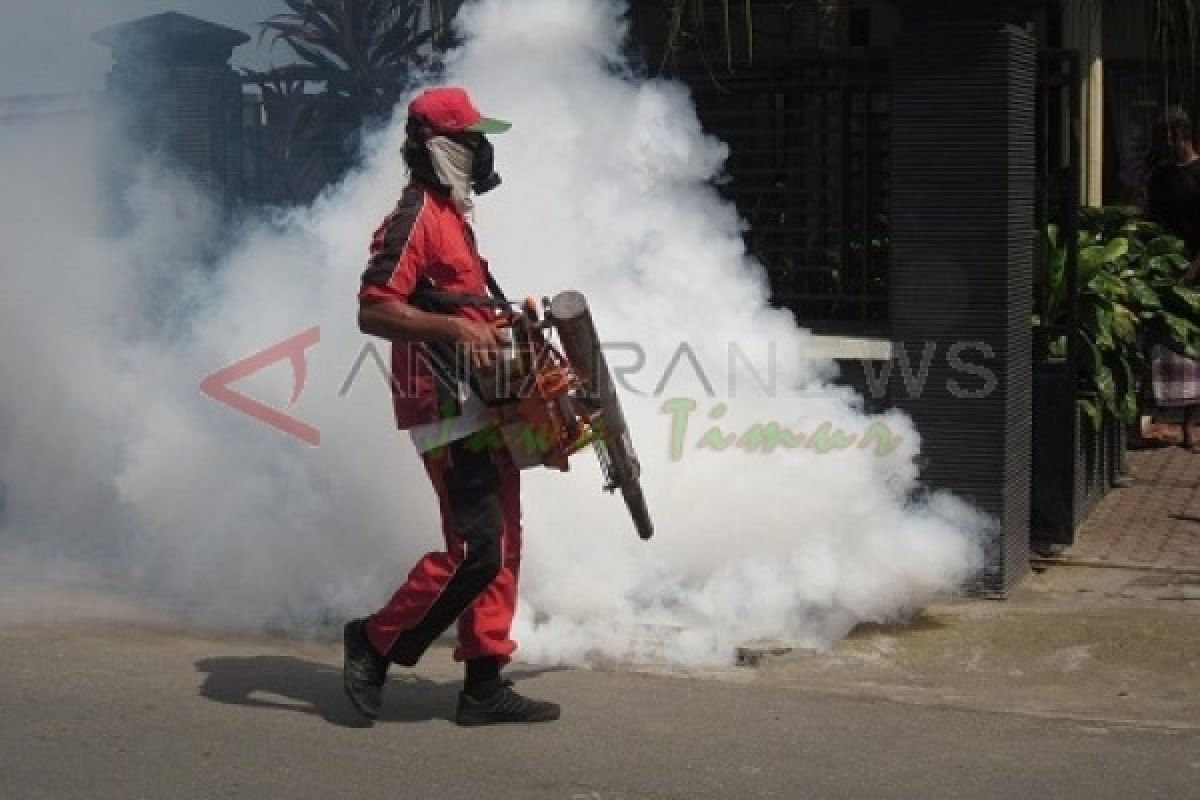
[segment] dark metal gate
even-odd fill
[[[827,333],[886,336],[888,327],[890,149],[892,101],[889,57],[876,51],[854,49],[800,54],[770,65],[763,63],[715,78],[698,63],[683,76],[691,88],[705,129],[729,145],[728,180],[721,188],[747,222],[747,249],[766,266],[775,304],[792,310],[802,326]]]
[[[1108,418],[1101,429],[1096,431],[1080,409],[1078,313],[1078,226],[1081,205],[1082,159],[1082,81],[1079,55],[1074,51],[1046,51],[1039,58],[1038,119],[1038,192],[1037,225],[1039,236],[1035,300],[1034,373],[1034,428],[1031,537],[1041,544],[1061,545],[1073,543],[1075,532],[1109,488],[1117,470],[1124,444],[1122,426]],[[1052,244],[1045,234],[1049,225],[1057,226],[1059,247],[1066,253],[1062,281],[1066,313],[1050,319],[1049,289],[1055,278],[1050,268]]]
[[[1064,279],[1067,289],[1067,317],[1063,320],[1049,320],[1048,291],[1051,283],[1049,242],[1043,238],[1037,253],[1035,289],[1035,310],[1039,323],[1035,326],[1034,347],[1035,364],[1064,363],[1073,378],[1075,371],[1077,342],[1073,334],[1077,327],[1077,295],[1078,226],[1082,177],[1082,146],[1081,69],[1078,53],[1074,51],[1045,51],[1040,54],[1037,99],[1037,185],[1036,224],[1039,234],[1044,234],[1050,224],[1056,226],[1067,251]]]

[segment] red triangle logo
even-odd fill
[[[209,375],[200,384],[201,391],[214,400],[312,446],[320,445],[320,431],[283,411],[271,407],[232,388],[232,384],[286,359],[290,362],[293,373],[293,389],[289,407],[295,404],[303,392],[308,376],[307,351],[320,342],[320,327],[312,327],[306,331],[244,358]]]

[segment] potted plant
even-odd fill
[[[1079,406],[1095,429],[1099,427],[1106,413],[1128,423],[1137,419],[1140,378],[1146,367],[1145,356],[1147,343],[1161,343],[1189,357],[1200,359],[1200,292],[1182,285],[1189,265],[1181,239],[1164,233],[1160,227],[1141,218],[1139,210],[1125,207],[1085,208],[1081,213],[1078,240],[1077,300],[1078,388],[1095,399],[1082,398]],[[1044,235],[1047,254],[1044,288],[1043,318],[1034,318],[1036,326],[1061,327],[1068,323],[1070,295],[1066,283],[1067,248],[1056,225],[1049,225]],[[1066,333],[1049,341],[1050,358],[1066,358]]]
[[[1142,218],[1138,209],[1122,207],[1086,208],[1079,214],[1074,327],[1071,331],[1072,293],[1067,279],[1068,243],[1057,225],[1048,225],[1041,237],[1045,265],[1038,284],[1039,312],[1033,319],[1035,328],[1047,335],[1047,358],[1035,368],[1034,426],[1035,430],[1033,510],[1035,533],[1041,540],[1069,544],[1078,524],[1107,488],[1116,459],[1119,426],[1137,421],[1149,344],[1160,343],[1190,357],[1200,359],[1200,292],[1182,285],[1188,266],[1182,241]],[[1069,360],[1068,337],[1074,335],[1074,365]]]

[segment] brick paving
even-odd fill
[[[1177,446],[1129,452],[1128,460],[1132,473],[1132,485],[1111,490],[1077,534],[1076,543],[1062,553],[1061,559],[1136,567],[1175,569],[1200,571],[1200,454],[1189,452]]]

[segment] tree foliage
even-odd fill
[[[283,0],[292,11],[275,15],[262,23],[262,38],[270,38],[273,43],[285,42],[303,62],[288,69],[289,77],[323,84],[329,102],[336,110],[364,120],[390,113],[406,86],[413,68],[427,65],[438,30],[424,24],[423,4],[417,0]]]
[[[428,69],[449,43],[450,23],[462,0],[283,0],[289,10],[261,22],[260,41],[287,45],[299,60],[262,72],[246,70],[244,76],[259,87],[265,113],[264,150],[259,164],[273,189],[269,194],[279,202],[305,202],[341,173],[355,158],[362,130],[387,120],[417,73]]]

